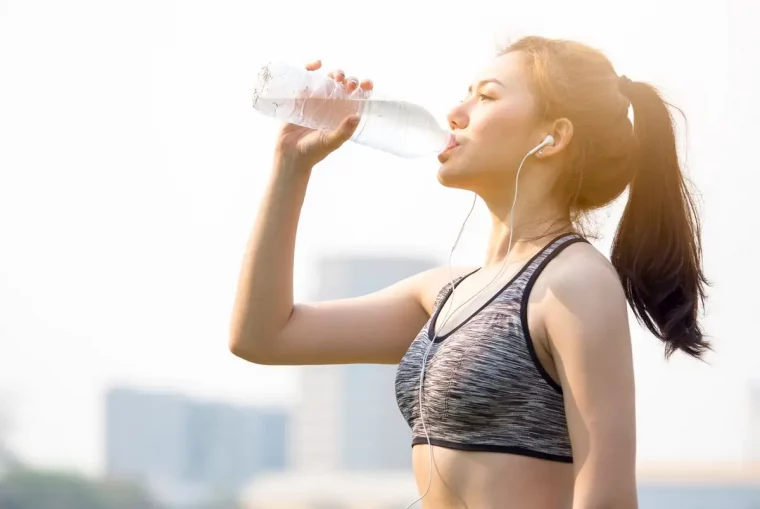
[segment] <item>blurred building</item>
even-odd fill
[[[749,386],[749,414],[747,432],[747,458],[750,463],[760,463],[760,378],[751,382]]]
[[[293,466],[302,471],[387,471],[411,469],[411,433],[396,404],[394,390],[396,366],[382,365],[343,365],[339,366],[308,366],[300,371],[301,398],[295,409],[293,417],[292,456]],[[322,259],[316,266],[316,287],[312,298],[317,301],[354,297],[371,293],[436,265],[434,260],[414,258],[338,256]]]
[[[284,469],[287,461],[286,446],[288,418],[284,411],[242,407],[222,403],[198,401],[180,395],[119,388],[109,391],[106,397],[106,468],[109,476],[138,482],[149,488],[158,499],[171,506],[181,506],[190,501],[195,502],[222,496],[236,496],[240,489],[259,474]]]

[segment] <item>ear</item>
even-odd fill
[[[564,151],[572,139],[574,131],[572,122],[566,118],[561,118],[553,121],[547,128],[547,133],[552,135],[555,143],[544,147],[535,155],[540,158],[555,156]]]

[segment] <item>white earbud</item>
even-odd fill
[[[545,139],[538,145],[531,150],[528,154],[528,155],[532,155],[537,152],[541,150],[544,146],[554,145],[555,141],[552,135],[547,135]]]

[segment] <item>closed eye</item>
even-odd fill
[[[495,99],[491,97],[481,93],[477,93],[477,97],[479,101],[492,101]],[[469,97],[459,101],[461,105],[462,104],[467,101]]]

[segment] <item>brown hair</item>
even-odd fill
[[[621,280],[627,299],[639,321],[665,344],[666,358],[677,349],[698,358],[710,347],[698,322],[700,306],[704,304],[706,282],[701,263],[701,244],[699,218],[680,165],[676,146],[675,129],[669,106],[653,86],[618,76],[609,60],[599,51],[577,42],[528,36],[512,44],[503,53],[518,51],[527,55],[537,100],[546,119],[567,117],[573,124],[574,134],[569,146],[568,165],[558,179],[554,192],[565,204],[576,224],[587,212],[606,206],[629,188],[628,200],[612,244],[611,260]],[[628,118],[629,104],[633,109],[634,124]]]

